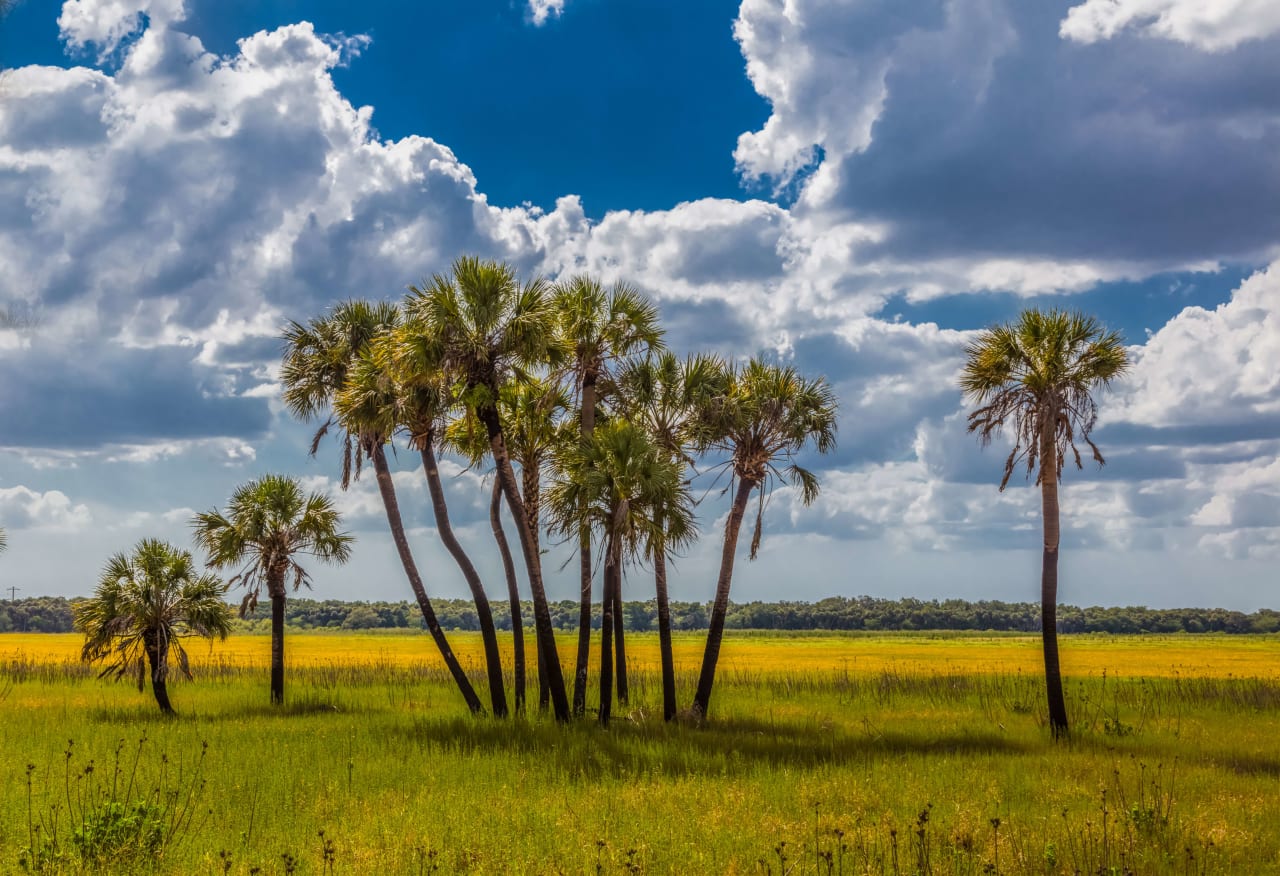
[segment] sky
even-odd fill
[[[191,513],[222,505],[238,484],[274,471],[331,494],[358,542],[349,566],[314,569],[314,597],[399,600],[409,595],[371,478],[339,491],[336,446],[306,454],[313,426],[292,421],[279,402],[280,329],[352,296],[391,299],[464,253],[498,259],[553,280],[582,272],[635,284],[658,302],[673,350],[769,355],[832,381],[841,402],[836,452],[806,458],[823,487],[812,507],[784,486],[769,497],[760,559],[735,566],[734,600],[855,596],[1035,600],[1039,593],[1039,492],[1019,477],[997,490],[1007,446],[981,447],[968,433],[956,376],[974,333],[1029,306],[1083,309],[1124,334],[1134,367],[1102,398],[1097,439],[1108,465],[1064,473],[1060,601],[1083,605],[1280,607],[1280,5],[1267,0],[741,0],[484,0],[406,4],[263,0],[18,0],[0,22],[0,518],[8,537],[0,582],[21,596],[90,594],[107,557],[153,535],[189,547]],[[463,597],[467,588],[435,536],[420,465],[402,447],[393,464],[411,539],[433,595]],[[674,565],[672,598],[702,600],[713,594],[728,501],[721,482],[699,481],[701,539]],[[452,518],[494,593],[503,588],[488,529],[486,473],[444,458]],[[576,565],[563,545],[544,562],[553,598],[576,595]],[[650,597],[646,573],[628,576],[627,598]]]

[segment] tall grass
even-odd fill
[[[379,635],[362,658],[300,660],[289,667],[284,708],[269,706],[264,662],[214,653],[197,666],[197,683],[171,686],[178,719],[164,719],[147,696],[129,685],[101,682],[77,663],[0,649],[0,872],[16,872],[33,835],[28,823],[44,823],[68,854],[46,862],[46,872],[275,873],[1035,873],[1280,873],[1280,691],[1274,639],[1250,642],[1264,671],[1254,678],[1217,671],[1213,646],[1191,655],[1177,638],[1150,665],[1204,666],[1203,674],[1170,669],[1161,677],[1105,672],[1067,678],[1074,734],[1065,746],[1048,740],[1042,682],[1035,672],[990,666],[988,649],[1013,647],[1004,639],[940,639],[947,656],[928,669],[905,639],[730,638],[709,723],[662,723],[660,682],[645,655],[653,642],[637,635],[632,652],[640,655],[629,706],[607,731],[588,721],[563,728],[535,712],[506,721],[469,717],[445,673],[428,660],[403,661],[399,644]],[[74,822],[112,825],[146,855],[78,855],[67,788],[78,802]],[[103,796],[104,784],[136,750],[139,791]],[[149,802],[136,837],[118,824],[138,801]],[[858,648],[882,654],[874,670],[859,666]],[[150,823],[174,824],[168,840],[156,844]],[[680,684],[687,701],[695,668],[686,660]],[[1121,638],[1116,649],[1149,652]]]

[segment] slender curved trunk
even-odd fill
[[[573,707],[576,714],[582,714],[585,708],[591,627],[592,601],[591,596],[592,564],[590,527],[584,523],[579,529],[579,559],[580,591],[578,644],[575,667]],[[596,385],[597,375],[594,370],[589,369],[583,373],[581,395],[580,434],[585,441],[592,435],[595,423]]]
[[[677,709],[670,613],[665,557],[665,526],[663,509],[660,504],[654,511],[654,524],[663,541],[654,552],[654,571],[658,618],[663,692],[663,708],[664,720],[671,721],[675,716]]]
[[[279,569],[269,569],[267,587],[272,606],[271,635],[271,667],[270,671],[271,701],[274,705],[282,705],[284,698],[284,634],[286,593],[284,579],[287,567],[282,565]]]
[[[508,542],[501,521],[501,506],[502,496],[499,481],[495,476],[492,492],[490,507],[490,517],[491,527],[501,555],[510,603],[514,656],[514,706],[517,712],[523,711],[525,704],[525,659],[522,617],[515,566]]]
[[[390,472],[381,443],[374,445],[371,453],[375,467],[376,479],[396,548],[428,630],[441,654],[471,713],[480,713],[484,709],[475,691],[452,650],[439,623],[416,566],[406,537]]]
[[[619,705],[628,705],[629,690],[625,650],[624,625],[622,590],[622,577],[620,563],[618,563],[619,568],[616,572],[616,579],[612,588],[614,608],[613,613],[616,669],[615,674],[615,686],[617,698]]]
[[[570,717],[569,703],[556,647],[550,612],[542,577],[540,558],[537,544],[533,539],[523,503],[519,495],[514,474],[506,448],[496,407],[488,405],[476,409],[476,415],[485,424],[503,493],[516,525],[526,563],[533,602],[536,633],[543,656],[555,716],[558,721],[567,722]]]
[[[505,717],[508,713],[500,651],[490,604],[478,573],[452,529],[431,437],[429,433],[424,437],[420,451],[428,484],[437,531],[441,540],[459,567],[471,591],[481,629],[492,709],[495,717]]]
[[[161,668],[167,666],[167,649],[162,649],[159,642],[154,634],[150,634],[145,637],[144,645],[150,670],[153,694],[162,713],[169,715],[175,714],[167,694],[166,676]]]
[[[1068,734],[1068,722],[1058,654],[1056,609],[1057,602],[1058,564],[1060,537],[1057,454],[1055,437],[1056,411],[1051,408],[1049,417],[1041,421],[1040,478],[1041,482],[1044,538],[1042,568],[1042,636],[1050,726],[1053,739],[1064,739]]]
[[[523,460],[521,466],[522,499],[529,524],[531,538],[536,551],[541,555],[540,542],[540,463],[536,460]],[[547,711],[550,701],[550,687],[540,643],[536,649],[539,694],[538,703],[540,711]]]
[[[607,725],[610,719],[613,693],[613,592],[619,576],[619,552],[614,544],[618,541],[612,533],[608,537],[602,587],[602,625],[601,648],[599,721],[601,725]]]
[[[758,482],[740,476],[738,486],[726,525],[722,559],[701,670],[692,708],[695,718],[703,719],[708,715],[710,698],[723,635],[735,555],[741,525],[751,492]]]

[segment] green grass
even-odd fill
[[[779,639],[775,651],[753,651],[746,637],[730,637],[707,725],[662,723],[658,678],[646,670],[633,678],[632,704],[607,731],[587,722],[562,728],[536,714],[507,722],[468,716],[422,640],[424,663],[377,662],[378,636],[366,661],[291,667],[285,708],[272,709],[263,668],[224,659],[205,666],[197,683],[172,686],[178,720],[163,720],[152,700],[129,685],[101,682],[73,664],[14,658],[0,666],[0,873],[19,871],[23,850],[57,833],[59,858],[47,854],[52,872],[101,872],[236,873],[453,873],[1254,873],[1280,872],[1280,682],[1273,676],[1069,677],[1073,740],[1055,746],[1045,727],[1042,683],[1031,673],[908,668],[850,674],[842,651],[875,639],[833,640],[831,669],[788,669],[786,651],[814,643]],[[1273,637],[1250,640],[1271,663],[1280,644]],[[990,647],[991,639],[948,641],[947,648]],[[695,681],[688,665],[680,685],[686,702]],[[1211,665],[1213,643],[1198,658]]]

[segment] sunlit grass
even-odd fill
[[[38,819],[86,784],[81,770],[92,760],[101,779],[122,739],[130,751],[145,734],[142,784],[193,775],[201,742],[209,742],[192,827],[166,847],[158,868],[169,873],[222,873],[250,873],[285,873],[288,852],[300,873],[325,873],[324,841],[332,842],[332,873],[489,872],[913,873],[1094,873],[1102,866],[1142,873],[1280,873],[1280,642],[1274,637],[1066,637],[1062,644],[1074,733],[1068,746],[1053,745],[1045,727],[1038,643],[1033,637],[775,636],[729,635],[708,725],[662,723],[654,636],[633,636],[628,644],[635,668],[632,703],[607,731],[588,721],[562,728],[536,713],[506,722],[468,716],[425,635],[290,633],[285,707],[268,703],[266,637],[238,637],[210,653],[195,647],[197,683],[171,686],[178,719],[164,720],[147,692],[97,679],[72,661],[78,652],[77,636],[0,637],[0,872],[12,872],[29,839],[26,764],[32,764],[32,808]],[[702,637],[679,638],[682,705],[691,694]],[[451,636],[480,681],[477,637]]]

